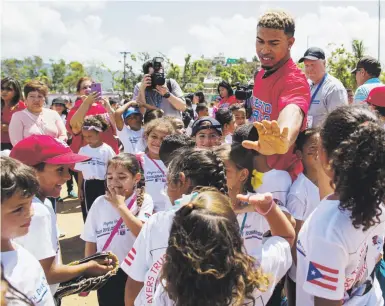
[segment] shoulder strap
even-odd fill
[[[167,87],[170,93],[172,92],[172,88],[171,81],[170,79],[167,79],[167,83],[166,81],[167,85]]]
[[[103,252],[108,248],[114,237],[117,233],[120,227],[123,222],[123,220],[124,219],[120,218],[114,227],[110,235],[106,241],[103,247],[102,252]],[[128,205],[128,207],[129,211],[135,202],[137,198],[135,194],[134,196]]]

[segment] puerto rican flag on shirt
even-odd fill
[[[319,264],[315,262],[310,261],[307,276],[307,282],[312,283],[312,284],[332,291],[336,291],[337,289],[339,270],[333,269]]]

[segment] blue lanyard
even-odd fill
[[[247,213],[245,213],[242,223],[240,230],[240,233],[242,237],[243,229],[244,229],[247,217]]]
[[[322,79],[317,88],[313,94],[311,98],[311,100],[310,104],[312,104],[313,101],[317,94],[319,90],[322,86],[326,78],[327,74],[326,72],[324,76]]]

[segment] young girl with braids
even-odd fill
[[[120,263],[123,263],[125,257],[131,248],[143,225],[148,219],[152,213],[153,209],[153,203],[151,197],[144,192],[144,181],[141,176],[139,163],[134,155],[127,153],[121,153],[110,160],[107,168],[106,195],[98,197],[95,201],[89,212],[81,239],[86,240],[85,257],[89,256],[97,252],[110,251],[117,255]],[[98,290],[98,300],[100,306],[124,306],[124,291],[127,275],[119,268],[117,275],[112,277],[105,286]]]
[[[165,259],[172,222],[177,210],[190,201],[191,198],[195,196],[197,188],[206,187],[211,187],[215,188],[223,193],[226,193],[226,180],[224,166],[218,155],[211,151],[192,148],[182,148],[173,153],[173,158],[168,167],[167,180],[167,192],[171,202],[174,205],[171,210],[155,213],[143,227],[135,242],[133,247],[128,254],[121,267],[128,275],[125,294],[126,306],[133,305],[135,299],[135,305],[153,305],[154,295],[158,286],[160,272]]]
[[[144,135],[147,145],[145,152],[141,152],[136,155],[142,167],[146,186],[146,191],[152,198],[154,202],[154,211],[156,212],[165,210],[168,202],[164,191],[166,183],[166,175],[167,169],[166,167],[160,158],[159,153],[160,147],[165,137],[175,133],[175,129],[169,120],[162,118],[155,119],[145,125]]]
[[[245,252],[239,226],[229,198],[216,191],[203,191],[175,213],[171,227],[168,246],[161,275],[161,284],[156,292],[154,306],[179,306],[246,305],[263,306],[268,302],[277,281],[281,279],[291,265],[290,245],[294,240],[294,229],[275,203],[270,193],[255,195],[248,197],[240,194],[239,199],[249,203],[253,209],[264,215],[271,228],[271,237],[265,239],[264,243],[251,256]]]
[[[335,192],[325,198],[303,224],[297,239],[297,270],[296,305],[316,306],[355,305],[379,306],[384,304],[378,281],[375,276],[374,270],[382,249],[385,230],[385,207],[383,203],[385,198],[385,130],[376,115],[362,105],[340,107],[329,114],[321,128],[319,154],[322,166],[334,186]]]

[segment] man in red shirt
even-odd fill
[[[255,77],[253,93],[251,118],[259,132],[259,142],[253,142],[247,141],[243,144],[246,148],[253,149],[264,155],[269,155],[268,162],[272,168],[286,170],[295,178],[302,170],[302,163],[295,158],[292,147],[300,131],[305,128],[306,117],[310,103],[310,90],[304,73],[299,69],[291,58],[290,50],[294,43],[295,24],[293,18],[283,11],[272,11],[263,15],[259,21],[257,28],[256,51],[261,63],[262,68]]]

